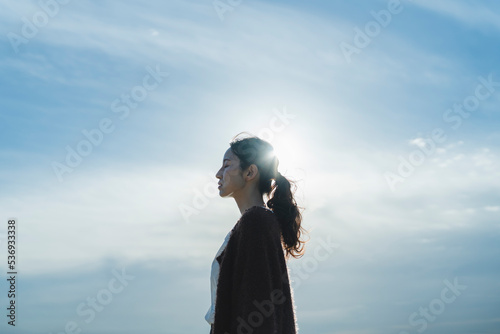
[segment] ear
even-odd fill
[[[256,178],[258,174],[259,171],[257,166],[255,164],[251,164],[247,169],[244,175],[244,177],[246,181],[250,181]]]

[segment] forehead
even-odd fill
[[[232,160],[230,161],[237,160],[238,160],[237,156],[235,155],[231,149],[232,148],[228,148],[225,153],[223,159],[223,161],[228,160]]]

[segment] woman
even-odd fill
[[[205,317],[211,328],[210,334],[269,334],[273,333],[293,334],[297,332],[296,319],[286,260],[291,256],[297,258],[303,255],[304,243],[301,239],[303,232],[301,225],[302,216],[292,194],[290,181],[279,173],[278,168],[279,162],[270,143],[255,137],[248,137],[241,139],[233,140],[223,157],[223,164],[216,176],[219,180],[219,196],[224,197],[233,197],[241,213],[241,217],[227,235],[212,264],[211,282],[212,304]],[[263,195],[267,195],[268,200],[265,205]]]

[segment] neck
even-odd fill
[[[245,211],[254,206],[264,206],[265,204],[262,195],[257,191],[253,191],[250,193],[246,195],[248,196],[234,197],[241,214],[243,214]]]

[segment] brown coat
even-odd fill
[[[262,207],[254,206],[243,214],[234,227],[225,249],[217,259],[220,264],[219,278],[217,288],[214,322],[211,333],[216,334],[296,334],[296,318],[287,268],[281,241],[281,235],[279,223],[273,212]]]

